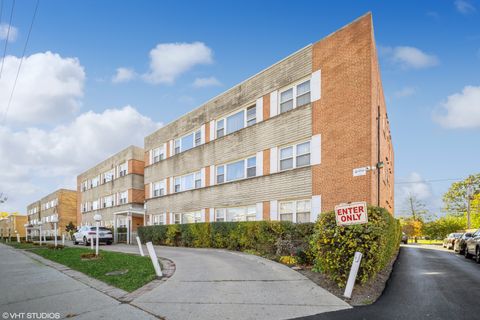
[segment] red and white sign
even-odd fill
[[[368,222],[367,207],[366,202],[355,202],[353,203],[342,204],[335,206],[335,213],[337,225],[347,225],[360,224],[364,224]]]

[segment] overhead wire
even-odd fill
[[[10,17],[7,29],[7,33],[2,57],[2,61],[0,69],[0,80],[1,78],[4,66],[4,62],[6,55],[9,39],[11,27],[15,5],[15,0],[13,0],[10,15]],[[2,3],[2,9],[3,7],[3,1]]]

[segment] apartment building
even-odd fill
[[[121,151],[81,174],[77,178],[78,199],[77,218],[81,225],[95,225],[94,217],[97,213],[102,216],[101,226],[114,228],[115,241],[125,241],[129,243],[132,236],[138,227],[144,225],[144,149],[136,146],[131,146]]]
[[[27,206],[27,215],[29,227],[29,236],[39,236],[40,226],[41,225],[42,234],[49,237],[55,235],[55,224],[52,222],[55,216],[58,220],[57,227],[57,235],[60,236],[66,233],[66,227],[70,222],[77,226],[77,191],[66,189],[59,189],[34,202]]]
[[[15,214],[8,214],[10,215],[0,218],[0,238],[16,238],[18,233],[21,238],[25,238],[26,231],[25,224],[27,224],[27,216],[23,215]]]
[[[394,185],[393,176],[394,164],[392,142],[381,82],[371,14],[367,14],[321,40],[305,47],[207,102],[196,109],[158,130],[145,138],[145,189],[147,224],[164,224],[218,221],[285,220],[296,222],[315,221],[320,212],[331,210],[339,203],[363,201],[384,207],[393,214]]]

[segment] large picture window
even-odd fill
[[[219,222],[223,222],[228,221],[226,222],[249,221],[256,221],[256,206],[252,205],[252,206],[241,207],[227,208],[220,208],[215,210],[215,221]]]
[[[279,203],[279,220],[284,221],[289,221],[297,223],[305,223],[310,222],[311,208],[311,200],[297,200],[295,201],[283,201]]]
[[[281,171],[299,167],[310,165],[310,141],[302,143],[296,145],[285,147],[280,149],[280,169]]]
[[[227,134],[237,131],[245,127],[245,114],[244,110],[241,110],[241,111],[227,117]]]
[[[202,180],[201,179],[201,173],[197,172],[178,177],[177,176],[174,180],[174,188],[175,192],[178,192],[185,191],[201,187]]]

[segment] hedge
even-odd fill
[[[151,241],[152,243],[157,245],[178,246],[200,248],[222,248],[243,251],[247,250],[254,251],[262,255],[279,255],[284,254],[299,255],[301,259],[309,259],[312,255],[308,252],[310,239],[313,234],[314,223],[294,224],[290,222],[270,221],[253,221],[251,222],[220,222],[145,226],[138,228],[138,235],[143,243]]]
[[[380,271],[385,268],[398,251],[401,238],[401,229],[399,221],[392,216],[386,209],[377,207],[368,206],[368,224],[344,226],[337,226],[334,211],[322,213],[316,223],[311,245],[315,260],[314,270],[324,273],[341,287],[345,287],[353,260],[354,253],[359,250],[363,255],[357,277],[358,282],[363,283],[372,278]]]

